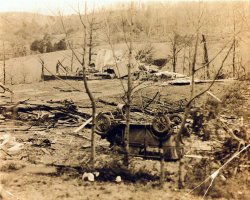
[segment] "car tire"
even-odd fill
[[[106,136],[108,131],[110,130],[111,126],[111,120],[109,116],[105,114],[101,113],[99,113],[96,118],[96,124],[95,131],[98,135],[105,136]]]
[[[177,114],[172,114],[167,116],[169,117],[169,118],[171,122],[175,124],[176,125],[180,125],[182,123],[183,119],[183,117],[181,115]]]
[[[171,122],[168,116],[162,115],[158,115],[160,116],[156,116],[152,121],[152,133],[154,137],[158,140],[163,141],[169,138],[171,130]]]

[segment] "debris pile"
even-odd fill
[[[1,105],[0,108],[1,120],[6,121],[12,119],[24,122],[32,126],[37,126],[49,128],[53,127],[64,126],[69,126],[67,127],[75,126],[89,118],[89,115],[85,113],[79,111],[77,106],[75,105],[73,101],[66,100],[62,101],[48,101],[44,103],[40,104],[36,103],[29,103],[27,99],[26,101],[21,101],[15,104],[9,103],[5,105]]]
[[[12,134],[6,133],[8,134],[1,134],[0,137],[0,156],[1,160],[4,156],[8,155],[12,155],[17,153],[22,149],[23,145],[23,144],[16,141],[16,138],[11,135]]]
[[[218,104],[211,101],[207,101],[205,107],[192,114],[195,114],[193,120],[196,121],[196,126],[192,127],[194,135],[187,139],[185,143],[185,149],[189,155],[184,155],[189,159],[186,167],[187,171],[191,171],[193,173],[187,173],[188,187],[197,189],[196,191],[201,195],[207,194],[212,197],[234,199],[233,192],[230,193],[224,192],[229,190],[233,187],[237,187],[236,179],[240,177],[241,183],[249,184],[249,177],[250,155],[250,140],[248,133],[250,129],[249,124],[250,120],[249,115],[249,110],[243,108],[249,106],[249,95],[247,82],[241,82],[235,86],[222,98],[222,103]],[[208,180],[213,179],[218,175],[218,176],[213,184]],[[200,184],[198,188],[192,183]],[[200,151],[194,148],[194,146],[198,146]],[[218,172],[214,178],[213,175],[217,172]]]

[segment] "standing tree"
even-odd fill
[[[61,15],[61,22],[64,32],[66,36],[66,40],[69,47],[77,61],[81,64],[82,68],[82,75],[84,87],[87,94],[91,103],[92,111],[92,120],[91,139],[91,159],[90,159],[92,167],[94,168],[95,162],[95,153],[96,155],[95,148],[95,137],[96,117],[96,106],[95,99],[89,87],[86,74],[87,62],[86,63],[87,47],[87,36],[88,32],[86,24],[87,24],[87,4],[85,1],[85,7],[84,16],[82,16],[80,10],[81,9],[78,9],[78,13],[79,19],[83,27],[83,44],[82,49],[83,51],[81,55],[82,55],[82,58],[77,54],[75,50],[72,46],[70,41],[68,40],[67,39],[67,33],[66,28],[63,21],[63,17]]]
[[[204,69],[204,79],[208,79],[206,78],[210,79],[209,66],[209,59],[208,55],[207,44],[206,39],[204,34],[202,34],[202,40],[204,52],[204,60],[203,58],[204,62],[203,65],[205,66]]]
[[[97,43],[98,37],[98,31],[101,27],[100,26],[101,23],[98,21],[96,16],[95,15],[95,10],[94,7],[91,14],[87,16],[88,36],[88,65],[91,65],[92,63],[93,48],[99,43]]]
[[[118,32],[123,36],[122,38],[125,43],[127,50],[128,53],[126,54],[127,68],[128,75],[127,76],[127,87],[124,85],[122,80],[120,79],[121,84],[125,94],[123,99],[124,101],[126,110],[125,115],[125,129],[123,138],[124,144],[125,153],[124,160],[124,165],[127,166],[129,165],[130,150],[129,149],[129,142],[130,120],[130,112],[132,101],[132,97],[133,89],[136,87],[133,87],[132,74],[133,64],[132,60],[134,45],[133,47],[134,37],[134,14],[135,16],[134,10],[135,8],[133,3],[131,1],[129,8],[128,8],[124,11],[122,11],[122,13],[118,18],[118,23],[114,25],[114,21],[106,16],[105,15],[106,21],[106,26],[105,32],[107,39],[108,43],[110,46],[115,64],[114,64],[119,74],[119,70],[117,57],[115,53],[115,48],[113,43],[114,39],[112,34],[111,32],[111,28],[116,30]]]
[[[5,86],[6,82],[6,74],[5,61],[6,58],[5,53],[5,45],[3,41],[3,83]]]
[[[176,72],[177,58],[178,53],[180,52],[182,48],[181,37],[178,33],[177,34],[175,30],[173,33],[173,35],[170,39],[171,46],[172,60],[172,68],[173,72]]]
[[[186,36],[182,36],[175,31],[173,31],[173,33],[171,37],[170,38],[171,51],[172,63],[172,68],[173,72],[176,72],[177,70],[177,63],[178,55],[184,47],[185,49],[188,44],[189,46],[189,44],[191,40]]]
[[[236,34],[235,36],[236,32],[235,33],[236,29],[236,25],[235,16],[235,12],[233,18],[234,18],[233,21],[233,32],[234,36],[233,43],[233,58],[232,62],[233,72],[233,77],[236,77],[236,68],[235,64],[236,52]]]
[[[128,75],[127,90],[126,115],[126,120],[125,139],[125,148],[126,152],[125,157],[125,165],[129,166],[129,140],[130,122],[130,112],[131,104],[132,86],[132,77],[131,73],[132,63],[132,56],[133,44],[133,40],[134,34],[133,36],[134,28],[134,23],[133,19],[134,11],[134,6],[132,2],[130,5],[130,10],[128,22],[129,26],[128,41],[126,39],[126,35],[125,37],[125,41],[127,41],[128,49],[129,52],[128,57]]]

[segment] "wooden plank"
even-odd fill
[[[86,121],[79,127],[72,132],[74,133],[78,133],[80,131],[87,125],[91,122],[93,118],[92,117],[90,118]]]

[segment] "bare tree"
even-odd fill
[[[89,34],[88,41],[88,65],[91,65],[92,63],[93,48],[97,45],[98,34],[98,30],[101,28],[100,25],[101,23],[98,21],[96,16],[95,15],[95,8],[93,7],[92,13],[87,17],[88,29],[88,36]]]
[[[83,73],[82,73],[84,85],[86,92],[91,102],[92,112],[92,121],[91,138],[91,162],[93,167],[94,167],[95,161],[95,153],[96,155],[95,146],[95,135],[96,117],[96,106],[95,99],[88,85],[86,74],[86,66],[87,66],[86,62],[86,58],[87,40],[87,25],[86,27],[87,19],[87,4],[85,0],[85,13],[84,11],[85,20],[83,20],[80,12],[80,8],[78,14],[79,14],[79,18],[83,26],[84,30],[84,43],[83,50],[82,65],[82,69]]]
[[[186,54],[186,44],[184,47],[183,54],[183,58],[182,69],[182,73],[185,74],[185,68]]]
[[[82,68],[82,75],[84,87],[87,94],[91,103],[92,111],[92,119],[91,138],[91,163],[93,168],[94,168],[95,162],[95,157],[96,153],[95,148],[95,137],[96,117],[96,106],[95,99],[89,87],[86,74],[87,62],[86,63],[87,47],[87,36],[88,32],[87,27],[87,4],[85,1],[84,20],[82,15],[79,8],[77,13],[84,30],[83,33],[83,45],[82,50],[83,50],[81,59],[72,46],[70,42],[67,40],[68,45],[72,53],[78,62],[81,64]],[[63,21],[63,17],[61,15],[61,21],[64,32],[66,35],[66,40],[67,38],[67,32]]]
[[[172,60],[172,68],[173,72],[176,72],[177,58],[177,57],[179,53],[182,49],[183,48],[182,44],[181,37],[175,30],[173,33],[173,35],[170,39],[171,46]]]
[[[227,52],[225,57],[222,61],[221,65],[214,77],[213,80],[209,86],[205,89],[197,94],[195,94],[195,75],[198,70],[203,69],[217,57],[227,46],[233,40],[231,40],[227,43],[222,48],[210,61],[203,63],[202,67],[196,69],[197,61],[198,43],[200,35],[200,30],[202,26],[201,20],[202,20],[203,13],[202,11],[199,15],[198,21],[196,27],[195,41],[191,67],[191,71],[190,90],[190,97],[188,102],[186,105],[182,122],[181,123],[180,128],[177,135],[177,149],[181,148],[181,145],[182,141],[181,136],[186,128],[185,127],[186,121],[190,112],[192,106],[194,101],[198,98],[200,97],[208,91],[209,91],[214,84],[216,79],[217,79],[223,67],[225,62],[229,55],[229,54],[233,47],[233,43]],[[179,187],[181,188],[183,187],[182,182],[183,181],[179,180]],[[181,162],[180,160],[180,169],[183,164],[182,160]],[[179,172],[179,178],[181,178],[181,169]]]
[[[209,66],[209,59],[208,55],[207,44],[206,39],[204,34],[202,34],[202,41],[203,45],[204,53],[203,59],[204,61],[203,65],[205,66],[204,69],[204,79],[208,79],[206,78],[210,79]]]
[[[123,39],[126,45],[128,53],[126,56],[127,56],[127,69],[128,74],[127,77],[127,89],[120,78],[120,81],[125,94],[124,95],[124,101],[126,110],[125,117],[126,122],[124,134],[124,146],[125,152],[124,161],[124,165],[128,166],[129,164],[129,141],[130,119],[130,112],[132,101],[132,95],[133,91],[135,88],[135,86],[133,86],[132,73],[133,64],[132,59],[133,61],[134,39],[134,16],[135,8],[133,3],[131,2],[129,7],[125,13],[128,16],[121,15],[119,19],[121,23],[120,26],[115,27],[121,32],[122,36],[123,34]],[[105,34],[107,38],[107,40],[110,46],[115,64],[115,66],[119,74],[119,72],[118,61],[115,52],[115,50],[112,37],[110,30],[111,24],[106,15],[106,29]]]
[[[40,58],[41,68],[41,80],[44,81],[44,64],[45,64],[43,59]]]
[[[5,86],[6,82],[6,75],[5,62],[6,57],[5,54],[5,45],[3,41],[3,83]]]
[[[128,63],[127,67],[128,73],[127,90],[125,94],[126,94],[126,124],[124,138],[125,152],[124,163],[127,167],[129,164],[129,153],[130,155],[129,148],[129,142],[130,122],[130,112],[132,100],[132,92],[133,88],[132,77],[132,66],[133,68],[132,59],[133,48],[134,32],[134,5],[131,1],[129,9],[128,14],[129,15],[127,19],[122,18],[122,30],[124,35],[124,39],[128,49]],[[125,24],[129,25],[128,26],[128,31],[125,30]]]
[[[178,33],[176,32],[178,31],[174,31],[171,37],[170,38],[171,51],[172,63],[172,68],[173,72],[176,72],[177,70],[177,61],[179,53],[184,49],[184,57],[183,66],[184,68],[185,56],[185,51],[187,46],[190,46],[193,38],[191,37],[183,36]]]
[[[233,43],[233,58],[232,62],[233,70],[233,77],[236,77],[236,69],[235,62],[235,58],[236,54],[235,56],[236,52],[236,34],[235,36],[236,32],[236,25],[235,16],[235,12],[234,14],[233,18],[234,16],[233,23],[233,32],[234,36]]]

